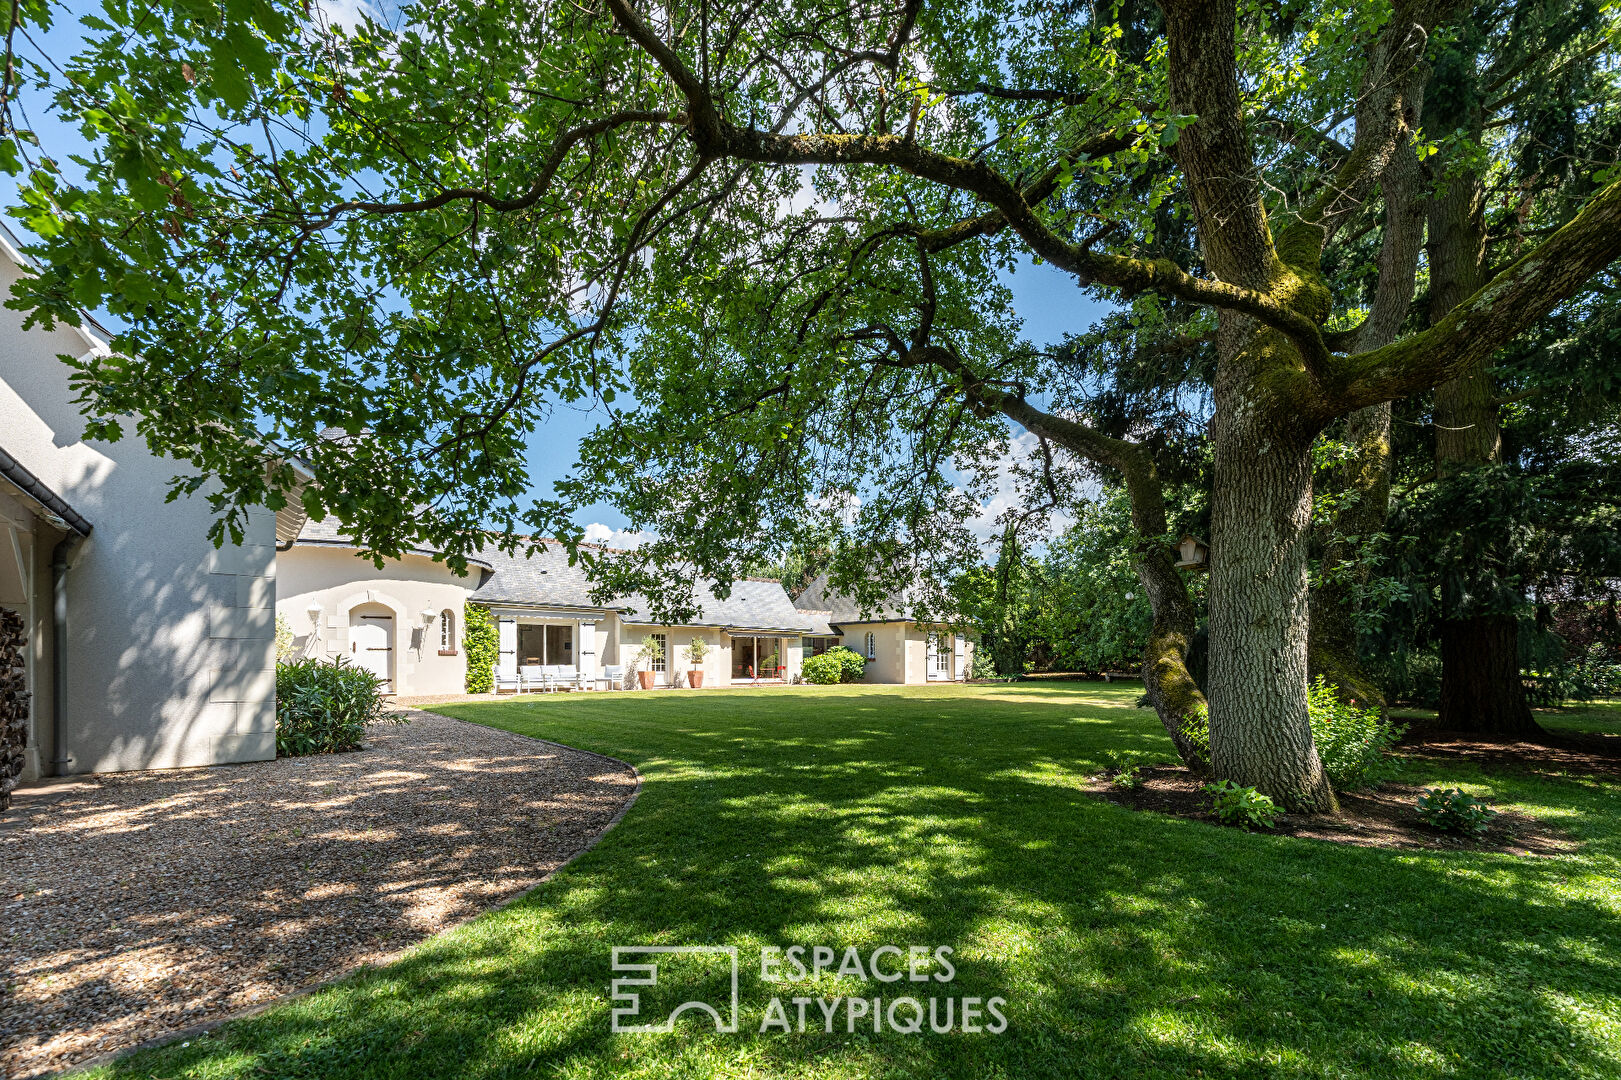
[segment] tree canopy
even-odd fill
[[[917,584],[920,608],[966,545],[962,521],[1005,442],[1008,419],[1042,440],[1031,472],[1031,506],[1062,503],[1080,460],[1122,479],[1131,497],[1139,573],[1155,615],[1145,662],[1148,690],[1173,739],[1205,701],[1185,671],[1194,607],[1159,538],[1168,533],[1161,473],[1184,398],[1166,381],[1150,410],[1096,393],[1075,355],[1126,376],[1159,348],[1186,370],[1209,372],[1211,767],[1303,810],[1334,804],[1311,743],[1306,711],[1306,593],[1314,446],[1341,419],[1467,374],[1581,290],[1621,253],[1621,193],[1612,150],[1553,156],[1582,181],[1559,189],[1567,202],[1429,320],[1408,319],[1418,283],[1425,160],[1444,146],[1449,160],[1494,152],[1473,132],[1432,133],[1424,126],[1425,90],[1437,67],[1485,21],[1532,24],[1557,4],[1513,4],[1484,13],[1445,0],[1343,5],[1170,0],[1116,7],[1002,1],[809,0],[784,6],[436,1],[401,6],[388,25],[333,26],[315,8],[253,0],[131,6],[106,0],[89,48],[59,62],[11,68],[78,125],[94,147],[76,171],[30,146],[9,74],[6,121],[42,268],[13,302],[48,319],[103,306],[128,322],[111,357],[84,361],[78,382],[97,434],[132,423],[154,445],[219,480],[226,514],[298,497],[384,555],[428,539],[458,558],[487,539],[524,531],[567,533],[568,503],[603,495],[657,537],[634,556],[602,565],[604,588],[652,592],[673,613],[698,574],[727,581],[750,540],[784,548],[838,524],[850,540],[829,562],[866,602],[898,581]],[[1079,350],[1069,360],[1022,339],[998,275],[1019,258],[1038,258],[1131,305],[1131,332],[1091,350]],[[523,506],[523,438],[553,401],[596,401],[617,411],[556,501]],[[1490,92],[1497,101],[1604,52],[1616,34],[1613,10],[1508,66]],[[1360,275],[1341,272],[1358,241],[1379,237]],[[20,26],[49,16],[38,2],[12,8]],[[285,462],[290,451],[309,465],[307,484]]]

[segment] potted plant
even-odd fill
[[[664,658],[664,645],[655,637],[650,635],[643,638],[636,656],[638,662],[645,662],[648,666],[646,670],[638,670],[639,684],[644,691],[654,688],[655,673],[651,666]]]
[[[694,637],[683,650],[688,660],[690,666],[687,674],[688,684],[692,689],[701,688],[705,674],[702,669],[703,662],[709,651],[709,644],[707,640],[701,637]]]

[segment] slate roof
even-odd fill
[[[836,636],[831,624],[830,611],[821,611],[799,608],[799,614],[807,619],[813,628],[808,632],[812,636]]]
[[[0,475],[40,509],[48,519],[82,536],[88,536],[92,529],[91,523],[75,510],[60,496],[42,482],[29,470],[4,450],[0,448]]]
[[[486,550],[483,555],[495,572],[469,598],[483,604],[510,604],[607,610],[590,597],[590,583],[581,564],[569,565],[566,550],[559,544],[545,542],[537,552],[527,557],[520,553]]]
[[[492,606],[509,605],[618,611],[628,623],[644,622],[651,618],[645,597],[629,596],[603,606],[590,598],[591,584],[581,564],[569,565],[565,547],[553,541],[544,541],[540,549],[528,557],[496,551],[483,552],[495,571],[469,598],[476,602]],[[709,587],[702,588],[696,598],[701,614],[683,625],[719,627],[737,631],[758,630],[801,634],[812,632],[814,624],[798,611],[779,582],[756,579],[735,580],[729,597],[721,601]]]
[[[337,521],[331,517],[319,521],[305,520],[296,540],[296,545],[318,546],[353,549],[359,551],[361,547],[352,536],[342,531]],[[466,557],[469,565],[487,570],[494,568],[486,553],[479,555]],[[423,546],[410,549],[412,553],[432,558],[444,554],[434,548]],[[282,523],[278,514],[278,527]],[[278,528],[278,541],[280,541],[280,528]]]
[[[885,598],[879,608],[864,613],[855,599],[833,590],[828,581],[827,574],[823,573],[817,576],[801,593],[795,602],[802,614],[812,612],[824,616],[826,622],[833,625],[875,622],[904,621],[910,618],[907,612],[908,600],[904,590]]]

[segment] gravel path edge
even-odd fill
[[[635,781],[635,786],[624,804],[590,842],[531,886],[420,941],[381,958],[355,965],[337,974],[268,1001],[78,1063],[65,1070],[37,1075],[33,1080],[56,1080],[86,1073],[146,1050],[201,1036],[230,1023],[251,1018],[285,1004],[305,997],[367,971],[387,967],[403,959],[417,948],[474,920],[517,904],[549,884],[554,877],[591,850],[620,823],[636,803],[643,785],[643,776],[632,764],[611,756],[506,729],[498,729],[534,742],[590,756],[629,770]],[[482,726],[427,709],[397,706],[394,711],[412,716],[428,715],[474,726]]]

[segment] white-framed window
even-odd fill
[[[668,670],[668,634],[652,634],[651,637],[659,643],[660,649],[658,657],[651,662],[651,671],[664,672]]]
[[[455,615],[451,609],[444,609],[440,614],[441,630],[439,652],[444,653],[454,653],[456,648],[455,627]]]
[[[935,635],[935,668],[938,673],[949,673],[951,669],[952,653],[952,638],[945,635]]]
[[[865,654],[866,659],[872,660],[876,658],[876,637],[874,632],[868,631],[865,636]]]

